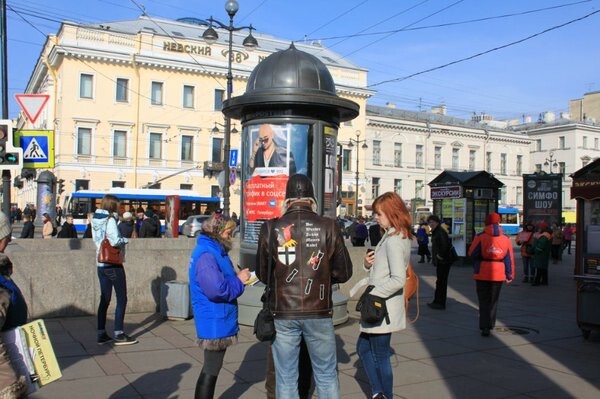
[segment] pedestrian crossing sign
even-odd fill
[[[17,130],[14,135],[14,140],[15,146],[21,147],[23,150],[23,168],[50,168],[54,167],[54,131],[50,130]]]

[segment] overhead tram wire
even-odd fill
[[[434,12],[410,24],[405,26],[404,28],[410,27],[420,22],[429,18],[445,11],[465,1],[466,0],[459,0]],[[398,32],[394,32],[386,35],[371,42],[349,53],[342,56],[338,60],[346,58],[372,45],[388,38],[397,33]]]
[[[381,81],[367,86],[370,88],[384,84],[394,82],[399,82],[430,72],[442,69],[447,67],[453,65],[476,58],[484,55],[493,52],[527,41],[531,39],[549,32],[588,18],[600,12],[600,10],[597,10],[580,17],[569,21],[559,25],[554,26],[537,33],[528,36],[522,39],[517,40],[504,45],[498,46],[488,50],[477,53],[473,55],[456,60],[442,65],[417,72],[403,77]]]
[[[314,33],[327,26],[339,19],[345,15],[346,15],[357,8],[368,2],[370,0],[365,0],[360,3],[350,8],[331,19],[325,23],[321,25],[309,33],[305,35],[305,37],[313,34]]]
[[[541,8],[519,12],[499,15],[479,18],[461,21],[451,22],[440,24],[421,26],[406,28],[402,28],[391,30],[367,33],[362,33],[364,30],[359,33],[347,35],[332,36],[316,38],[307,38],[307,40],[318,40],[323,41],[339,39],[347,39],[360,37],[375,36],[393,33],[405,32],[454,26],[464,25],[474,23],[520,16],[542,12],[577,5],[594,1],[595,0],[583,0],[581,1],[573,2],[560,5]]]
[[[395,14],[382,20],[375,23],[360,31],[359,30],[359,34],[367,31],[374,27],[375,27],[392,19],[416,8],[426,3],[431,0],[424,0],[419,3],[402,10]],[[330,49],[355,36],[349,36],[329,46]]]
[[[101,71],[97,69],[82,58],[76,55],[71,55],[76,59],[98,74],[99,75],[116,84],[115,80]],[[7,5],[7,9],[11,9],[11,11],[18,15],[22,20],[45,37],[47,36],[44,32],[39,29],[36,25],[29,21],[18,12],[11,8],[11,6]],[[128,88],[129,92],[142,98],[147,100],[151,100],[151,98],[143,94],[138,92],[131,88]],[[170,108],[174,110],[180,110],[182,107],[169,104],[165,102],[163,106]],[[68,52],[66,48],[61,45],[56,44],[56,47]],[[212,113],[215,111],[206,111],[196,110],[196,112],[201,112]]]
[[[242,24],[244,20],[251,16],[254,12],[262,7],[268,0],[263,0],[262,2],[249,12],[244,16],[243,17],[238,19],[238,23]]]

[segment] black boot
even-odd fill
[[[195,392],[195,399],[213,399],[217,378],[217,376],[213,376],[206,374],[202,372],[199,377],[197,381]]]
[[[418,262],[419,263],[424,263],[424,257],[422,256]]]

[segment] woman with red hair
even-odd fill
[[[371,386],[373,398],[386,398],[391,399],[393,395],[393,376],[390,359],[391,353],[391,333],[405,329],[406,321],[403,289],[406,281],[406,271],[410,259],[412,239],[412,221],[404,202],[398,194],[391,192],[387,192],[377,198],[372,205],[375,219],[384,231],[384,234],[374,251],[368,252],[364,259],[363,267],[369,273],[368,284],[371,289],[370,294],[383,298],[387,298],[386,303],[389,319],[377,324],[364,323],[361,321],[359,338],[357,344],[357,351]]]

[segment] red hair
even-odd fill
[[[413,238],[412,231],[412,218],[402,199],[397,193],[391,192],[386,192],[375,199],[372,206],[374,211],[384,213],[388,219],[391,227],[395,228],[397,234],[403,233],[404,238]]]

